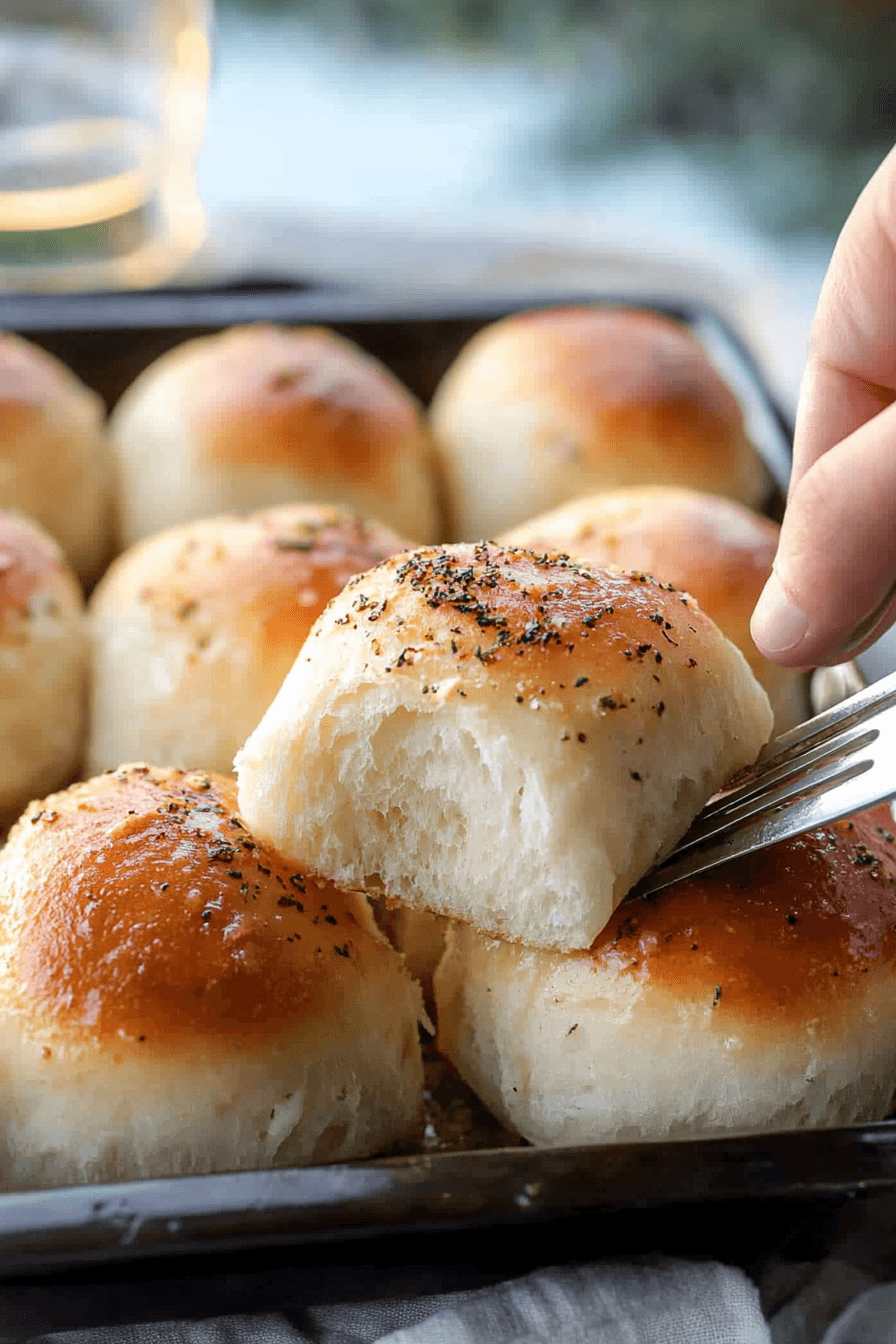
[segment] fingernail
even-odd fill
[[[765,585],[751,619],[751,635],[760,650],[771,655],[787,652],[799,645],[808,632],[809,622],[808,614],[791,603],[774,571]]]
[[[882,619],[896,595],[896,581],[888,589],[880,603],[875,607],[873,611],[860,622],[847,637],[842,647],[843,653],[848,653],[855,649],[871,634],[875,627]]]

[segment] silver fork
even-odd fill
[[[746,855],[896,796],[896,676],[895,672],[772,741],[740,784],[707,804],[675,850],[634,888],[632,895],[646,895],[735,858]]]

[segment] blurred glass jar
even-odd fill
[[[57,290],[144,287],[164,282],[186,261],[202,241],[205,225],[194,172],[204,130],[210,62],[211,0],[0,0],[0,290]]]

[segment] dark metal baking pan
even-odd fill
[[[587,1210],[616,1211],[742,1200],[824,1198],[896,1191],[896,1123],[882,1123],[841,1129],[688,1141],[565,1148],[522,1147],[423,1155],[312,1168],[187,1177],[3,1195],[0,1204],[0,1259],[4,1275],[102,1261],[288,1244],[293,1246],[410,1232],[448,1230],[506,1223],[532,1223]]]
[[[649,1249],[720,1256],[743,1263],[771,1247],[821,1245],[842,1200],[896,1190],[896,1123],[836,1131],[573,1149],[507,1148],[493,1136],[490,1147],[311,1169],[210,1176],[0,1195],[0,1337],[24,1338],[47,1330],[275,1307],[287,1299],[322,1301],[398,1293],[397,1265],[426,1291],[477,1284],[572,1255],[562,1247],[560,1229],[573,1229],[580,1259]],[[520,295],[498,299],[437,295],[390,301],[350,292],[266,288],[255,291],[177,291],[127,295],[0,296],[0,327],[21,332],[53,352],[104,397],[109,406],[150,361],[180,341],[233,324],[251,321],[328,324],[382,359],[425,402],[464,342],[486,323],[523,308],[593,301],[651,309],[689,323],[734,388],[744,407],[749,430],[776,483],[778,507],[787,484],[791,428],[736,331],[705,304],[611,294]],[[764,1234],[747,1232],[755,1220],[730,1213],[745,1201],[762,1204]]]

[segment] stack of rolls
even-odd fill
[[[439,1047],[502,1122],[535,1143],[575,1144],[843,1123],[884,1116],[896,1079],[890,1022],[896,1003],[896,849],[883,812],[805,836],[749,863],[644,901],[626,898],[642,874],[675,845],[700,807],[740,765],[753,761],[773,727],[769,702],[742,655],[689,596],[648,576],[589,568],[565,557],[482,543],[425,549],[391,559],[353,581],[324,613],[267,714],[237,757],[240,807],[258,835],[331,879],[405,907],[447,917],[448,948],[434,978]]]
[[[566,950],[589,945],[631,886],[678,840],[702,806],[732,772],[753,761],[773,727],[769,703],[742,656],[688,596],[648,578],[588,569],[561,556],[543,556],[490,544],[456,545],[396,556],[352,580],[320,617],[267,714],[236,758],[242,809],[259,835],[337,881],[453,917],[470,919],[500,935]]]

